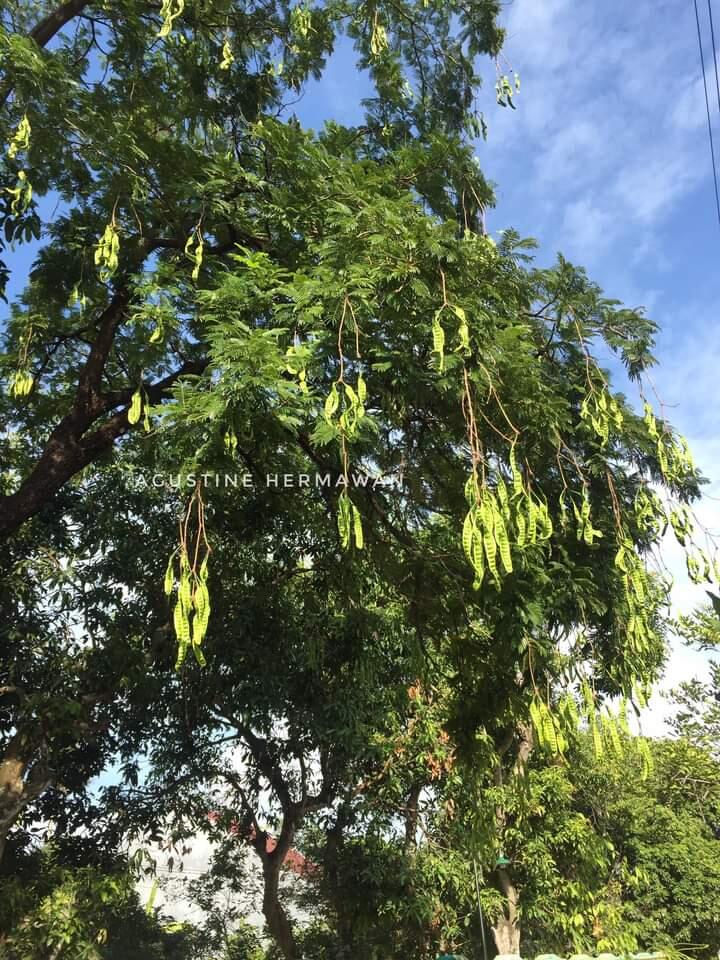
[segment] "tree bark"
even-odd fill
[[[405,811],[405,852],[409,854],[413,852],[417,849],[417,832],[419,816],[419,801],[423,786],[421,783],[416,783],[411,786]]]
[[[511,873],[506,867],[498,866],[495,871],[498,886],[505,899],[504,913],[491,928],[499,954],[520,956],[521,931],[519,912],[519,894],[517,888],[512,881]],[[516,737],[519,741],[515,766],[515,774],[520,777],[525,775],[534,743],[532,728],[527,724],[519,723],[516,730],[509,731],[498,750],[499,756],[495,769],[495,785],[501,788],[504,784],[503,759]],[[495,812],[497,835],[502,839],[506,826],[506,811],[499,805]]]
[[[42,752],[42,745],[32,742],[25,732],[19,730],[10,740],[0,761],[0,863],[2,860],[9,832],[25,808],[46,790],[53,780]],[[33,755],[37,756],[33,763]]]
[[[126,414],[134,389],[107,393],[103,391],[103,376],[117,330],[124,319],[129,296],[122,290],[116,293],[98,320],[98,331],[80,375],[73,405],[53,430],[33,468],[14,493],[0,498],[0,539],[8,536],[41,510],[70,479],[114,446],[116,441],[132,428]],[[160,402],[179,377],[191,373],[202,373],[206,366],[204,361],[186,361],[181,367],[158,382],[143,386],[148,397],[152,403]]]
[[[279,893],[279,878],[282,859],[275,857],[278,847],[273,853],[263,858],[264,891],[263,896],[263,911],[269,931],[286,960],[297,960],[298,956],[297,946],[291,924],[280,900]]]
[[[505,912],[503,917],[499,918],[492,929],[498,953],[506,955],[520,955],[520,945],[521,931],[519,923],[519,899],[517,889],[511,881],[508,871],[504,869],[498,869],[497,872],[499,885],[505,897]]]

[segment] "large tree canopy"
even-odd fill
[[[231,811],[252,825],[265,876],[267,924],[287,957],[298,954],[293,932],[278,900],[279,857],[311,814],[353,818],[359,785],[381,783],[397,750],[416,759],[398,772],[384,824],[404,810],[410,843],[419,795],[458,761],[479,784],[488,775],[499,789],[525,774],[535,744],[556,757],[565,754],[584,714],[596,745],[618,734],[603,698],[642,701],[664,662],[668,583],[651,558],[669,524],[687,551],[690,578],[714,580],[718,564],[696,541],[690,506],[701,479],[684,441],[650,402],[643,374],[652,363],[653,323],[611,299],[562,256],[551,269],[533,264],[533,243],[509,231],[494,240],[486,233],[484,213],[494,200],[471,144],[484,125],[477,102],[483,57],[497,60],[497,102],[513,106],[520,82],[502,72],[496,0],[333,0],[312,4],[207,0],[33,3],[14,0],[0,14],[1,205],[7,280],[14,245],[41,240],[32,271],[2,333],[0,532],[4,537],[3,643],[0,843],[20,817],[73,796],[75,826],[96,816],[85,783],[117,753],[130,791],[109,791],[111,823],[147,827],[186,808],[198,818],[213,783],[226,782]],[[349,38],[373,86],[362,126],[305,131],[290,113],[293,96],[322,71],[341,34]],[[496,875],[508,908],[495,929],[499,948],[518,950],[517,890],[507,869]],[[270,791],[279,834],[275,858],[265,851],[258,803]],[[626,400],[597,358],[611,356],[638,395]],[[511,813],[493,802],[489,822],[500,845]],[[247,773],[239,779],[222,742],[245,750]],[[153,775],[137,786],[137,757],[148,749]],[[179,490],[148,485],[151,475],[180,476]]]

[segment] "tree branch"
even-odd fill
[[[70,0],[57,8],[40,21],[33,27],[28,35],[29,39],[33,40],[39,47],[44,48],[63,27],[74,18],[86,7],[90,5],[91,0]],[[12,92],[14,85],[12,79],[7,77],[0,88],[0,106],[4,105]]]
[[[75,475],[112,447],[117,439],[132,429],[128,419],[126,406],[134,391],[130,389],[103,394],[98,386],[116,328],[120,321],[119,317],[112,318],[107,312],[80,379],[74,406],[54,429],[34,467],[15,493],[0,498],[0,538],[9,536],[25,521],[38,513],[49,500]],[[171,387],[184,375],[201,373],[207,365],[205,361],[186,361],[182,366],[162,379],[144,388],[151,403],[157,403],[166,398]],[[116,413],[90,434],[86,431],[102,417],[120,405],[124,408]]]

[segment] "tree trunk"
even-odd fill
[[[264,887],[263,904],[263,911],[269,931],[286,960],[297,960],[298,956],[297,947],[291,924],[279,898],[279,880],[281,860],[271,855],[263,860]]]
[[[513,923],[506,918],[502,918],[492,929],[497,949],[499,955],[505,955],[520,956],[520,931],[517,925]]]
[[[45,760],[42,754],[34,763],[31,758],[38,748],[30,742],[25,732],[18,731],[11,739],[0,762],[0,862],[1,862],[9,832],[24,809],[50,786],[51,779]]]
[[[422,790],[422,784],[416,783],[411,788],[405,810],[405,849],[406,855],[414,852],[417,848],[417,832],[419,816],[419,801]]]
[[[519,894],[511,878],[510,872],[504,866],[497,866],[496,870],[497,884],[505,899],[504,912],[492,929],[499,954],[519,956],[521,933],[519,918]],[[509,732],[498,749],[499,757],[494,776],[496,786],[502,788],[504,784],[503,759],[514,741],[518,740],[517,756],[514,767],[514,776],[526,776],[527,767],[534,745],[532,727],[521,722],[514,731]],[[495,812],[497,835],[502,839],[505,832],[507,818],[505,809],[499,804]]]
[[[505,905],[504,916],[500,918],[492,929],[498,953],[504,955],[520,956],[520,942],[521,932],[519,922],[518,908],[519,902],[518,891],[511,881],[508,871],[501,868],[497,870],[500,887],[505,897]]]

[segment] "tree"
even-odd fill
[[[161,627],[167,623],[167,611],[160,595],[142,590],[143,573],[126,562],[133,551],[146,570],[155,562],[158,582],[162,575],[163,561],[157,559],[158,542],[164,545],[174,528],[174,517],[166,514],[163,540],[163,503],[153,503],[147,495],[129,492],[120,504],[115,496],[112,472],[63,494],[62,518],[27,527],[11,540],[0,564],[4,585],[0,602],[0,641],[4,653],[0,676],[0,854],[12,827],[23,818],[53,823],[59,831],[102,826],[110,849],[118,838],[112,823],[99,810],[86,786],[120,756],[127,759],[140,751],[147,732],[158,719],[149,708],[166,684],[173,659],[171,640],[163,650]],[[155,535],[149,534],[146,526],[154,513]],[[114,536],[119,522],[123,536]],[[107,546],[114,537],[116,549]]]
[[[344,831],[323,851],[324,840],[313,839],[311,855],[323,866],[326,903],[325,921],[334,934],[334,949],[342,953],[351,941],[360,957],[400,956],[435,957],[438,951],[473,955],[484,941],[477,901],[482,907],[487,938],[494,927],[496,951],[503,951],[507,913],[507,881],[515,889],[514,921],[526,955],[615,952],[630,953],[645,949],[670,950],[692,943],[704,958],[716,956],[719,932],[717,923],[719,786],[717,761],[685,740],[652,742],[653,772],[643,778],[640,753],[633,751],[632,738],[624,738],[622,755],[610,749],[598,758],[591,737],[584,735],[562,763],[537,754],[530,763],[526,779],[500,789],[492,784],[474,792],[468,775],[444,777],[422,796],[421,835],[417,848],[408,848],[380,815],[375,797],[375,817],[368,818],[373,805],[365,806],[365,819],[346,821]],[[504,809],[504,832],[501,838],[482,827],[499,801]],[[353,941],[345,939],[342,920],[348,922]]]
[[[139,956],[152,960],[188,960],[202,955],[202,941],[189,930],[167,930],[157,917],[142,908],[135,891],[136,870],[120,859],[96,858],[91,851],[74,849],[68,844],[32,850],[15,851],[12,861],[12,874],[3,877],[3,899],[0,917],[0,954],[8,960],[54,960],[59,957],[70,957],[85,960],[126,960]]]
[[[717,758],[720,754],[720,664],[716,661],[709,661],[710,680],[704,683],[696,679],[682,684],[671,696],[678,709],[672,723],[675,732],[697,746],[709,751]],[[678,623],[678,633],[688,645],[704,651],[716,651],[720,643],[720,621],[714,606],[701,607],[688,616],[680,617]]]
[[[2,139],[9,145],[3,161],[5,242],[50,234],[21,306],[11,321],[4,371],[14,394],[31,418],[40,403],[42,426],[23,444],[20,486],[5,493],[0,530],[6,534],[37,512],[67,482],[128,432],[132,397],[139,391],[146,403],[162,401],[179,376],[202,373],[208,362],[205,337],[198,341],[196,279],[200,286],[242,246],[291,259],[294,245],[268,233],[265,216],[274,206],[273,192],[298,189],[295,179],[274,183],[270,145],[264,146],[262,118],[274,116],[310,75],[319,75],[340,31],[346,31],[357,45],[359,61],[374,77],[378,94],[368,127],[350,134],[357,150],[381,157],[419,128],[435,138],[435,159],[446,146],[449,179],[427,187],[448,208],[447,189],[464,186],[470,203],[487,202],[489,195],[467,152],[443,136],[465,123],[476,80],[474,61],[478,53],[497,53],[503,36],[494,23],[499,6],[494,0],[463,4],[390,3],[379,6],[341,0],[312,8],[285,3],[168,3],[161,8],[134,0],[110,6],[87,1],[57,7],[15,2],[4,8],[1,41],[4,51]],[[42,225],[33,196],[59,194],[68,211]],[[403,87],[406,72],[421,83],[424,98],[410,100]],[[422,163],[426,180],[431,169],[427,157]]]
[[[690,576],[713,578],[711,557],[693,542],[692,501],[701,479],[685,443],[646,401],[640,417],[595,357],[610,347],[641,394],[655,327],[641,312],[623,309],[562,257],[551,270],[533,266],[529,242],[508,231],[497,243],[484,233],[482,213],[493,201],[471,149],[479,54],[497,55],[502,39],[495,0],[301,4],[166,0],[160,9],[139,0],[108,4],[71,1],[42,17],[21,1],[2,13],[0,41],[6,53],[1,126],[6,142],[4,231],[8,243],[38,236],[41,217],[30,191],[63,200],[5,333],[2,451],[6,458],[0,528],[10,541],[8,609],[21,627],[8,630],[7,729],[0,799],[6,833],[49,784],[44,756],[102,736],[101,757],[119,749],[124,765],[128,823],[148,829],[166,812],[204,817],[210,785],[220,779],[231,793],[228,814],[250,825],[265,877],[267,923],[286,957],[297,955],[296,939],[279,898],[279,866],[306,819],[336,809],[393,755],[419,709],[443,702],[434,735],[480,781],[527,767],[531,737],[560,756],[579,725],[570,689],[582,689],[582,711],[599,736],[598,708],[609,695],[641,700],[663,665],[668,585],[646,567],[669,522],[687,549]],[[349,35],[376,88],[363,127],[332,125],[315,135],[282,118],[284,99],[320,70],[341,29]],[[59,544],[58,570],[72,569],[70,607],[85,614],[70,630],[72,657],[43,592],[56,574],[43,572],[29,601],[18,584],[18,567],[43,555],[48,543]],[[519,952],[516,891],[501,872],[507,916],[497,930],[507,952]],[[123,489],[123,476],[180,473],[183,492]],[[395,786],[403,792],[408,837],[425,781],[401,766]],[[269,852],[258,808],[264,788],[271,789],[278,845]],[[220,745],[241,742],[249,767],[240,779]],[[293,493],[262,489],[266,475],[298,478]],[[150,747],[153,777],[137,784],[140,743]],[[255,488],[223,489],[222,477],[243,468]],[[496,90],[501,104],[512,102],[514,88],[505,76]],[[491,811],[495,836],[506,830],[501,807]],[[434,748],[420,740],[417,757],[439,762]],[[405,480],[399,493],[377,481],[400,474]],[[15,734],[21,727],[24,754],[18,774]],[[269,653],[278,685],[264,683]]]

